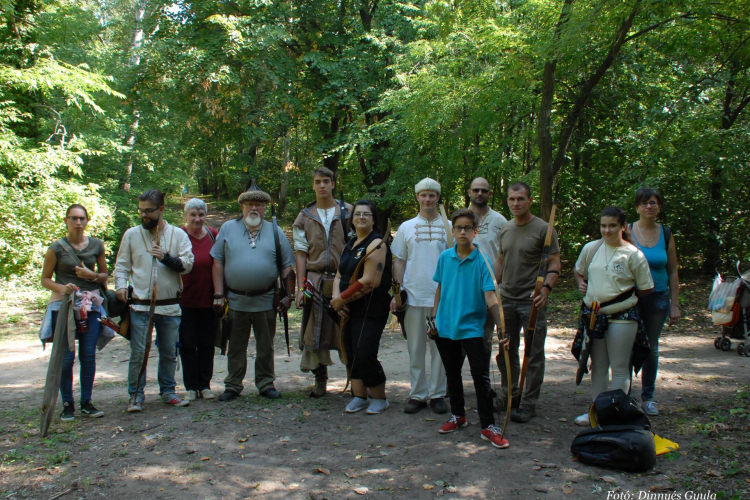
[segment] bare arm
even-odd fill
[[[434,304],[432,312],[432,315],[434,318],[437,314],[439,304],[441,296],[441,284],[438,284],[435,295]]]
[[[384,268],[386,253],[386,249],[383,245],[379,249],[372,251],[375,247],[381,243],[381,240],[374,240],[368,247],[368,252],[373,251],[364,264],[363,276],[354,282],[351,282],[349,289],[353,292],[344,298],[343,293],[337,297],[335,295],[331,302],[331,306],[338,311],[345,304],[359,299],[370,293],[380,285],[382,274]],[[340,275],[338,272],[334,284],[334,290],[338,290],[340,285]]]
[[[548,255],[547,272],[545,276],[544,284],[550,287],[544,286],[542,287],[538,296],[534,300],[535,307],[539,310],[545,307],[548,301],[548,297],[555,285],[558,279],[561,268],[561,260],[560,253]]]
[[[214,289],[214,293],[223,295],[224,291],[224,265],[223,261],[217,259],[213,259],[212,268],[212,278]]]
[[[406,261],[393,256],[393,279],[403,286],[403,280],[405,272]],[[395,312],[397,307],[396,305],[395,298],[391,300],[390,308],[391,312]]]
[[[575,270],[574,269],[574,274],[578,289],[581,293],[585,295],[587,290],[587,284],[583,276],[580,274]]]
[[[297,274],[297,285],[298,291],[296,301],[296,305],[297,309],[302,309],[303,305],[304,296],[301,290],[305,282],[307,273],[306,264],[308,257],[307,252],[301,251],[298,250],[295,255]]]
[[[667,268],[668,276],[668,283],[670,295],[670,312],[669,316],[671,325],[678,321],[681,315],[679,304],[679,284],[678,267],[676,254],[675,241],[673,236],[671,236],[669,244]]]
[[[406,261],[395,257],[393,259],[393,275],[396,281],[403,285],[403,280],[405,272],[406,265]]]
[[[496,283],[500,283],[500,279],[503,273],[503,255],[501,252],[497,252],[497,256],[492,264],[492,268],[495,272],[495,277]]]
[[[75,273],[78,278],[87,280],[99,284],[106,283],[108,276],[108,272],[106,258],[103,251],[97,258],[97,268],[98,272],[87,268],[85,263],[81,262],[81,265],[75,267]]]
[[[52,291],[53,293],[51,301],[61,300],[63,294],[70,294],[76,291],[76,286],[72,284],[68,284],[64,285],[55,283],[52,279],[57,262],[56,256],[53,250],[50,248],[45,255],[41,283],[43,287]]]
[[[496,260],[494,264],[494,269],[496,280],[498,284],[502,282],[503,266],[503,261],[502,252],[498,252]]]

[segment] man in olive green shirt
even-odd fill
[[[506,324],[506,333],[510,340],[511,381],[507,381],[507,373],[504,356],[498,354],[496,359],[502,378],[504,402],[499,403],[504,409],[507,405],[508,386],[512,387],[513,400],[517,401],[520,370],[519,350],[521,329],[523,328],[525,344],[530,341],[527,331],[532,307],[537,308],[537,319],[536,328],[530,352],[529,366],[525,382],[526,387],[521,403],[510,415],[514,422],[525,423],[536,415],[536,407],[544,377],[545,363],[544,347],[546,338],[546,306],[548,297],[556,282],[561,268],[560,251],[555,231],[550,248],[544,285],[538,295],[532,299],[548,226],[546,222],[530,213],[532,202],[530,187],[526,183],[518,182],[509,187],[507,201],[514,218],[503,226],[500,232],[500,244],[496,274],[500,287]]]

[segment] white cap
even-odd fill
[[[437,194],[441,194],[441,187],[439,183],[431,178],[427,177],[418,182],[415,186],[415,193],[418,194],[422,191],[426,191],[427,190],[436,192]]]

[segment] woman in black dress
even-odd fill
[[[354,204],[352,222],[357,236],[349,241],[343,252],[334,284],[334,293],[330,305],[343,316],[349,315],[344,335],[345,350],[348,354],[347,368],[350,373],[354,398],[346,407],[346,413],[355,413],[367,407],[367,414],[381,414],[389,405],[386,397],[385,386],[386,377],[378,358],[379,342],[389,314],[392,258],[390,249],[387,244],[382,244],[382,238],[377,229],[377,217],[375,207],[371,201],[361,200]],[[364,265],[359,265],[364,259]]]

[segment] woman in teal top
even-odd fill
[[[648,261],[655,287],[653,293],[640,299],[638,306],[648,337],[651,351],[642,368],[642,391],[641,398],[644,411],[650,416],[658,415],[658,410],[653,399],[659,359],[659,340],[666,318],[673,324],[680,318],[680,312],[678,299],[679,289],[679,282],[674,238],[668,228],[655,222],[663,206],[663,198],[659,191],[653,188],[644,187],[638,190],[635,197],[635,206],[640,219],[630,227],[633,239]]]

